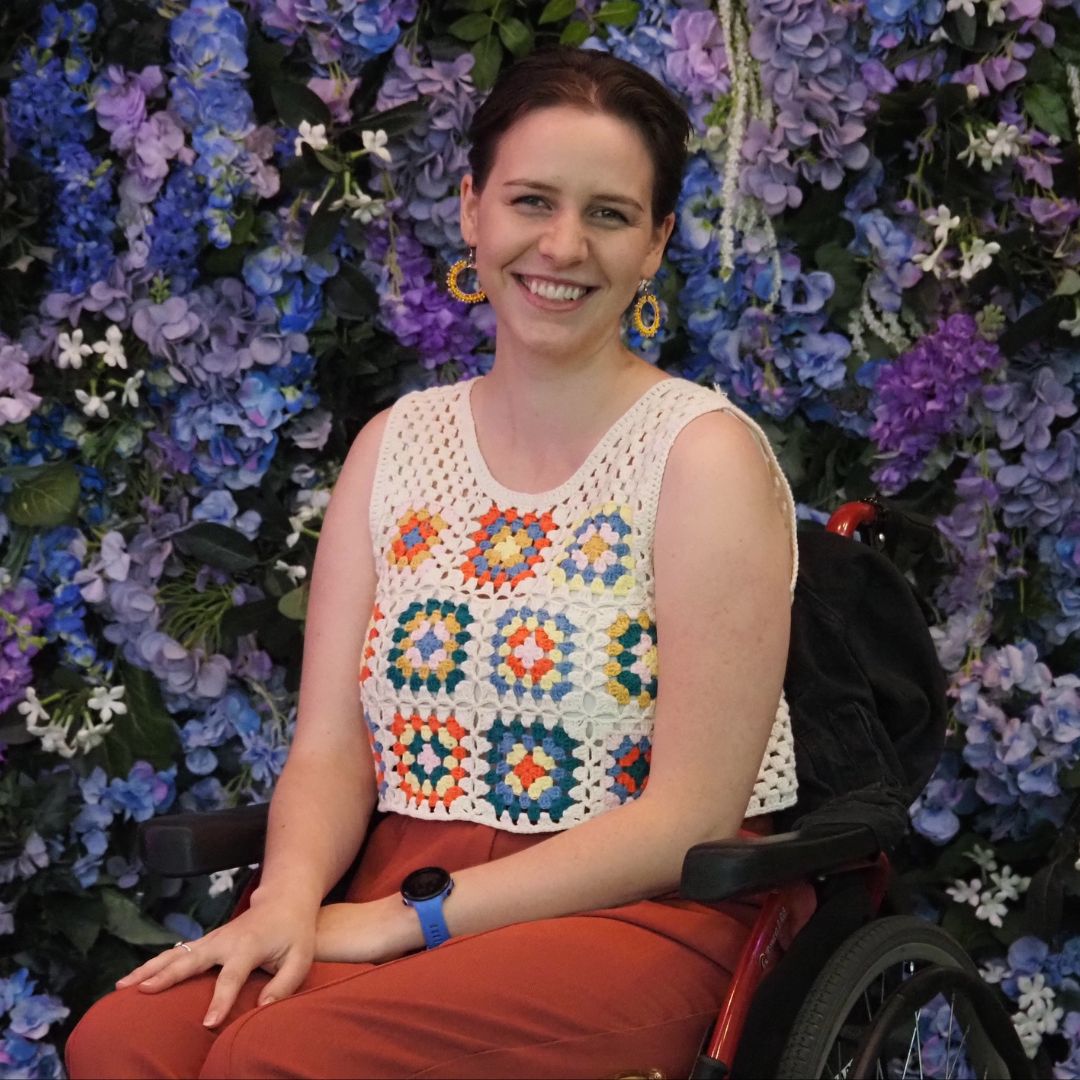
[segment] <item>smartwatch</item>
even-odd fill
[[[453,882],[448,872],[440,867],[426,867],[412,872],[402,881],[401,892],[403,903],[415,910],[419,918],[427,949],[434,948],[451,938],[443,913],[443,902],[453,889]]]

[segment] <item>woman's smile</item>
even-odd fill
[[[558,279],[514,273],[513,276],[518,283],[527,301],[541,310],[556,312],[566,312],[579,310],[594,291],[594,287]]]

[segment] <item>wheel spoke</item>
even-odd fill
[[[924,1076],[922,1058],[921,1040],[919,1028],[919,1019],[920,1013],[917,1009],[915,1013],[915,1035],[917,1047],[918,1057],[919,1076],[920,1080],[924,1080]]]

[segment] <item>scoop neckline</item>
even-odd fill
[[[469,380],[464,386],[458,400],[458,423],[470,466],[480,486],[497,500],[509,502],[556,503],[577,486],[582,476],[587,475],[609,444],[629,426],[635,414],[659,388],[679,382],[677,378],[669,376],[652,384],[605,431],[579,466],[568,478],[555,487],[543,491],[527,492],[516,490],[503,485],[493,476],[479,447],[471,401],[472,391],[478,379]]]

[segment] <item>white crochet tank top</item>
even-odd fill
[[[406,394],[391,410],[379,455],[371,502],[371,525],[378,570],[376,597],[360,674],[362,702],[377,771],[379,809],[434,820],[463,819],[525,834],[565,829],[638,796],[648,777],[658,676],[652,553],[654,524],[667,454],[685,424],[708,411],[727,410],[739,415],[756,434],[770,467],[794,537],[794,507],[787,483],[761,429],[721,393],[678,378],[656,383],[610,428],[572,477],[555,489],[530,495],[509,490],[494,480],[478,448],[470,405],[471,382]],[[797,794],[788,705],[782,696],[747,816],[790,807]]]

